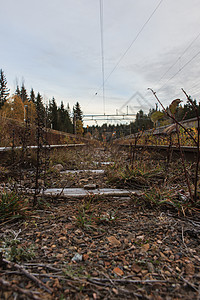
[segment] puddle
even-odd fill
[[[62,174],[70,174],[85,173],[92,173],[99,174],[103,174],[106,172],[103,170],[67,170],[59,172]]]
[[[63,189],[59,188],[58,189],[54,188],[50,189],[46,189],[44,192],[44,195],[49,196],[59,196],[62,198],[76,197],[77,198],[83,197],[91,194],[94,195],[114,196],[120,196],[122,197],[131,196],[129,195],[135,191],[124,190],[122,189],[114,189],[108,188],[100,189],[88,190],[81,188],[67,188]]]

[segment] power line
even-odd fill
[[[103,26],[103,0],[99,0],[100,10],[100,27],[101,43],[101,52],[102,68],[102,79],[103,95],[103,111],[105,115],[105,78],[104,61],[104,43]]]
[[[198,34],[185,49],[182,53],[177,59],[167,70],[161,77],[157,82],[156,84],[158,84],[163,78],[177,63],[191,47],[195,41],[199,38],[200,34],[199,32]],[[158,91],[169,81],[174,77],[182,70],[184,66],[181,68],[179,68],[179,70],[176,74],[172,76],[172,78],[167,81]],[[148,93],[146,93],[144,97],[146,97]],[[187,65],[189,63],[188,61]]]
[[[200,54],[200,51],[198,51],[193,57],[180,68],[177,72],[164,83],[158,90],[159,91],[170,81],[179,73],[192,61]]]
[[[164,0],[161,0],[150,15],[149,17],[143,25],[133,40],[129,46],[122,55],[119,59],[118,61],[112,70],[106,78],[104,84],[105,84],[116,69],[119,65],[120,63],[131,48],[134,44],[142,32],[153,16],[161,4]]]
[[[157,83],[161,81],[166,74],[171,70],[184,55],[189,49],[198,38],[199,38],[200,34],[200,33],[199,33],[186,48],[182,53],[181,56],[180,55],[177,59],[167,70],[161,77]]]
[[[105,88],[105,84],[113,73],[117,68],[125,56],[137,40],[140,35],[153,16],[160,6],[164,0],[160,0],[159,2],[144,24],[143,25],[129,46],[122,55],[119,59],[118,61],[112,70],[103,82],[101,86],[100,86],[96,92],[91,98],[87,105],[91,102],[90,101],[94,99],[94,98],[98,93],[101,90],[102,86],[104,90]],[[100,1],[100,11],[102,11],[101,0]],[[101,12],[100,13],[100,19],[102,19]]]

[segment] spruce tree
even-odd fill
[[[49,114],[50,122],[51,126],[49,126],[53,129],[57,130],[58,128],[58,110],[56,102],[54,97],[53,97],[49,104]]]
[[[80,106],[79,102],[77,102],[73,108],[73,120],[74,134],[82,134],[83,124],[83,120],[82,122],[83,117],[83,113]]]
[[[36,100],[35,94],[33,89],[32,87],[30,94],[30,102],[31,100],[34,104]]]
[[[28,97],[26,89],[24,85],[24,83],[22,83],[21,91],[20,92],[20,96],[22,100],[23,103],[27,101],[28,99]]]
[[[61,100],[61,105],[59,109],[58,110],[58,130],[60,130],[66,132],[72,133],[73,132],[73,128],[71,120],[69,115],[68,110],[65,109],[64,106],[63,102]]]
[[[41,97],[40,93],[38,93],[36,99],[36,109],[37,115],[40,119],[41,123],[45,124],[45,108],[42,102],[42,95]]]
[[[18,84],[15,91],[15,95],[19,96],[20,98],[21,96],[20,90]]]
[[[4,73],[2,69],[0,71],[0,108],[2,108],[2,107],[6,101],[9,95],[9,91],[10,91],[7,87],[7,81]]]
[[[77,119],[75,120],[79,120],[82,121],[83,117],[83,113],[80,106],[79,102],[77,102],[74,107],[73,110],[73,116]]]

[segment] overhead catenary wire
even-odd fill
[[[199,51],[188,61],[180,68],[179,69],[176,73],[167,80],[158,90],[159,91],[170,81],[179,73],[190,63],[200,54],[200,51]]]
[[[164,73],[161,77],[156,83],[156,86],[164,77],[180,60],[184,55],[191,47],[194,43],[200,36],[200,32],[199,32],[186,48],[184,50],[181,54],[175,61]],[[190,61],[186,63],[186,65],[182,66],[184,67],[179,67],[179,69],[171,78],[166,81],[164,85],[161,86],[158,91],[160,91],[162,88],[164,86],[180,72],[188,63],[189,64]],[[145,98],[148,94],[148,91],[144,96]],[[192,61],[194,58],[191,59],[191,60]],[[192,89],[194,87],[193,85]],[[177,96],[178,98],[178,93]],[[195,56],[196,58],[196,55]],[[195,85],[196,87],[196,84]]]
[[[121,56],[116,64],[106,78],[104,84],[105,84],[113,73],[117,68],[130,49],[131,49],[134,44],[135,43],[142,32],[153,16],[161,4],[164,0],[160,0],[159,2],[153,11],[148,18],[139,31],[135,37],[132,41],[131,43],[125,51]]]
[[[163,78],[176,64],[184,55],[191,47],[194,43],[200,36],[200,33],[197,34],[197,35],[185,49],[182,53],[176,60],[167,70],[161,77],[157,82],[156,84],[158,84]],[[200,54],[200,51],[199,51],[188,61],[181,67],[179,67],[178,71],[169,78],[157,91],[158,92],[170,81],[175,77],[190,63]],[[197,86],[198,84],[195,83],[191,89]],[[180,95],[178,94],[173,97],[177,97]],[[148,93],[147,91],[146,96]],[[196,94],[196,91],[195,92]]]
[[[124,58],[135,43],[145,28],[152,18],[153,16],[156,12],[164,0],[160,0],[159,2],[154,9],[148,18],[142,26],[141,28],[136,35],[128,47],[123,53],[120,57],[119,59],[111,71],[106,78],[104,78],[102,85],[100,86],[99,87],[89,101],[86,106],[88,106],[91,100],[92,101],[97,94],[98,96],[98,92],[103,88],[105,93],[105,84],[117,68],[120,64],[123,59]],[[100,6],[100,7],[103,12],[101,5]],[[101,12],[100,15],[101,17]],[[105,74],[103,75],[105,76]],[[101,0],[100,1],[101,3]],[[103,29],[103,26],[102,27]]]
[[[184,55],[191,47],[198,38],[199,38],[200,34],[199,32],[198,34],[192,41],[185,49],[182,53],[176,60],[166,71],[161,77],[157,83],[161,81],[166,74],[177,64]],[[179,69],[181,69],[180,67]]]
[[[104,59],[104,42],[103,25],[103,0],[99,0],[100,10],[100,28],[101,44],[101,55],[102,71],[102,80],[103,96],[103,111],[105,115],[105,76]]]

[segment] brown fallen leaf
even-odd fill
[[[58,241],[59,240],[67,240],[66,236],[63,236],[59,237]]]
[[[117,247],[121,246],[121,242],[114,237],[115,236],[109,236],[111,237],[107,237],[107,239],[113,246]]]
[[[193,263],[189,263],[185,265],[185,273],[188,275],[194,275],[195,271],[195,267]]]
[[[114,273],[119,276],[121,276],[125,273],[118,267],[115,267],[113,270]]]
[[[150,246],[149,244],[144,244],[141,248],[141,252],[147,252],[149,250]]]
[[[136,273],[139,273],[141,271],[141,267],[139,265],[135,264],[133,264],[132,267],[132,271]]]
[[[89,255],[87,254],[83,254],[83,260],[85,261],[89,259]]]

